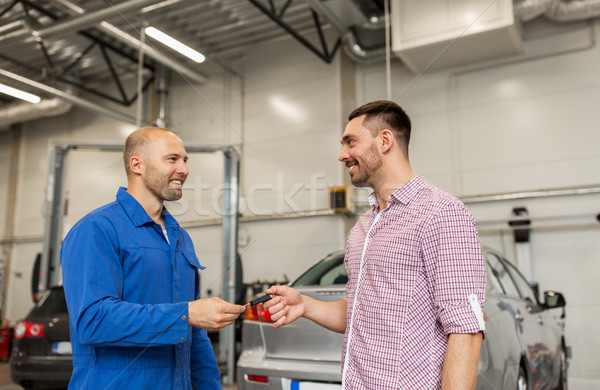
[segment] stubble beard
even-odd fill
[[[351,177],[351,181],[354,186],[359,187],[372,187],[371,180],[376,173],[378,169],[382,166],[383,162],[381,155],[379,154],[375,144],[373,144],[363,159],[363,162],[359,165],[357,174]]]
[[[164,201],[172,201],[179,200],[182,196],[182,189],[175,189],[169,187],[169,179],[160,174],[157,169],[150,165],[148,165],[147,175],[144,178],[144,182],[147,189],[154,195],[158,198]],[[182,184],[183,186],[183,179]]]

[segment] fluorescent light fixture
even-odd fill
[[[35,95],[11,87],[0,83],[0,92],[32,103],[39,103],[41,100],[41,98]]]
[[[205,61],[205,56],[193,49],[180,42],[166,34],[157,29],[153,27],[148,27],[145,29],[145,33],[155,39],[184,55],[198,63],[201,63]]]

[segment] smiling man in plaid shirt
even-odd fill
[[[463,204],[454,197],[428,184],[425,178],[413,174],[408,157],[408,146],[411,128],[410,119],[400,106],[390,101],[374,101],[358,108],[350,114],[348,124],[342,137],[342,151],[338,159],[348,167],[352,183],[357,186],[368,186],[374,190],[370,198],[372,209],[361,216],[349,234],[344,262],[349,279],[346,288],[346,300],[327,302],[311,299],[286,286],[275,286],[266,291],[277,296],[264,305],[270,312],[276,328],[290,323],[302,315],[331,330],[346,334],[342,354],[342,383],[344,389],[473,389],[476,383],[479,353],[485,328],[482,311],[485,292],[485,267],[473,217]]]

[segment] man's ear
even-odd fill
[[[130,171],[135,174],[141,174],[143,170],[144,165],[143,162],[139,156],[132,156],[129,161],[129,163]]]
[[[393,133],[388,129],[384,129],[379,132],[381,147],[381,152],[384,153],[388,152],[394,144],[395,143],[395,139]]]

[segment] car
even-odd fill
[[[481,348],[477,389],[567,389],[567,370],[570,354],[564,336],[566,302],[563,295],[554,291],[544,291],[544,302],[540,301],[537,292],[511,263],[492,249],[483,248],[487,281],[485,311],[487,318],[487,336]],[[237,364],[238,390],[341,389],[340,357],[344,335],[324,329],[313,322],[304,318],[278,329],[272,328],[269,313],[260,304],[247,311],[243,325],[241,354]],[[302,293],[317,299],[329,301],[345,299],[345,286],[347,278],[343,263],[344,252],[335,252],[320,260],[289,285]]]
[[[64,292],[62,286],[56,286],[45,291],[25,318],[17,323],[14,330],[14,342],[10,360],[10,372],[12,380],[26,389],[66,389],[72,373],[72,356],[69,329],[69,321],[67,307]]]

